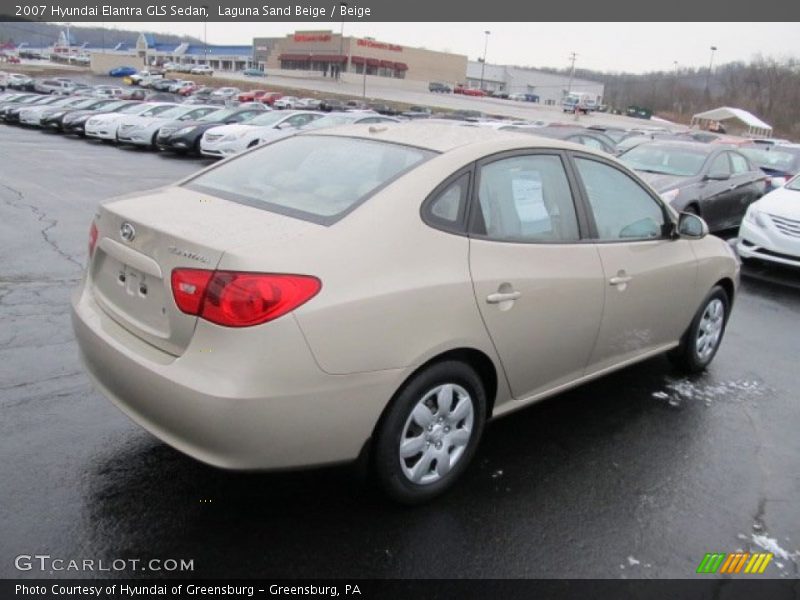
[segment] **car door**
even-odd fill
[[[565,155],[557,151],[530,152],[499,155],[478,163],[471,207],[469,261],[477,305],[502,363],[514,397],[526,399],[582,377],[600,326],[605,285],[597,248],[581,239],[586,226],[574,201],[574,184],[565,168]]]
[[[697,262],[689,241],[672,236],[672,218],[661,201],[618,165],[594,156],[576,154],[573,159],[586,203],[596,249],[600,257],[604,276],[604,306],[602,322],[587,373],[595,373],[649,353],[659,351],[679,339],[688,325],[697,307],[692,305],[697,277]]]
[[[704,180],[700,183],[700,211],[710,228],[715,231],[726,227],[726,223],[730,222],[730,212],[734,207],[736,194],[735,193],[736,184],[732,179],[732,172],[727,152],[722,152],[710,158],[705,174]]]

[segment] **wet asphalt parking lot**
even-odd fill
[[[796,271],[765,268],[747,270],[720,353],[707,373],[688,379],[658,357],[490,424],[473,466],[454,491],[430,505],[411,509],[388,504],[346,467],[279,473],[229,473],[202,465],[164,445],[133,424],[91,387],[81,368],[69,321],[68,300],[85,264],[88,228],[95,206],[105,198],[170,183],[203,166],[204,162],[0,125],[0,483],[0,577],[98,576],[94,573],[17,571],[13,559],[20,554],[45,554],[66,559],[192,558],[197,577],[607,577],[690,578],[706,552],[769,551],[776,555],[765,576],[800,578],[800,276]],[[157,576],[161,573],[121,571],[117,576]]]

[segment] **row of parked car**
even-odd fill
[[[397,115],[387,115],[355,102],[350,106],[343,102],[287,97],[264,90],[243,91],[230,88],[196,90],[189,98],[148,96],[143,98],[62,96],[27,93],[8,94],[0,98],[0,117],[7,123],[16,123],[115,143],[215,158],[229,157],[266,142],[273,141],[304,129],[315,129],[353,123],[375,123],[417,119],[528,134],[577,143],[614,156],[634,170],[678,211],[695,213],[705,219],[711,231],[722,231],[756,223],[746,218],[762,195],[776,189],[794,189],[786,181],[800,172],[800,145],[773,143],[695,131],[672,133],[666,131],[597,126],[584,127],[555,123],[485,119],[481,114],[451,114],[447,120],[421,106]],[[740,241],[741,255],[792,263],[792,249],[784,244],[766,245],[762,236],[752,248]],[[777,217],[795,228],[800,245],[800,213],[794,205]]]

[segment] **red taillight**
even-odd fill
[[[94,255],[93,254],[97,241],[98,237],[98,230],[95,222],[93,220],[90,227],[89,238],[88,249],[89,259]]]
[[[172,272],[171,278],[173,294],[176,304],[181,311],[193,315],[199,315],[208,284],[214,272],[213,271],[192,269],[177,269]]]
[[[198,316],[214,323],[231,327],[243,327],[261,324],[279,317],[293,310],[312,298],[321,289],[321,283],[316,277],[301,275],[275,274],[187,269],[177,269],[172,272],[172,288],[176,304],[182,312]]]

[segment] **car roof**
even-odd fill
[[[460,126],[456,120],[453,124],[410,121],[398,123],[385,122],[367,125],[347,125],[330,129],[311,131],[298,135],[321,135],[355,137],[382,141],[426,149],[441,153],[447,152],[469,145],[475,145],[476,153],[482,148],[489,150],[496,146],[497,151],[541,147],[561,149],[573,149],[602,156],[607,154],[577,144],[556,139],[485,128]]]

